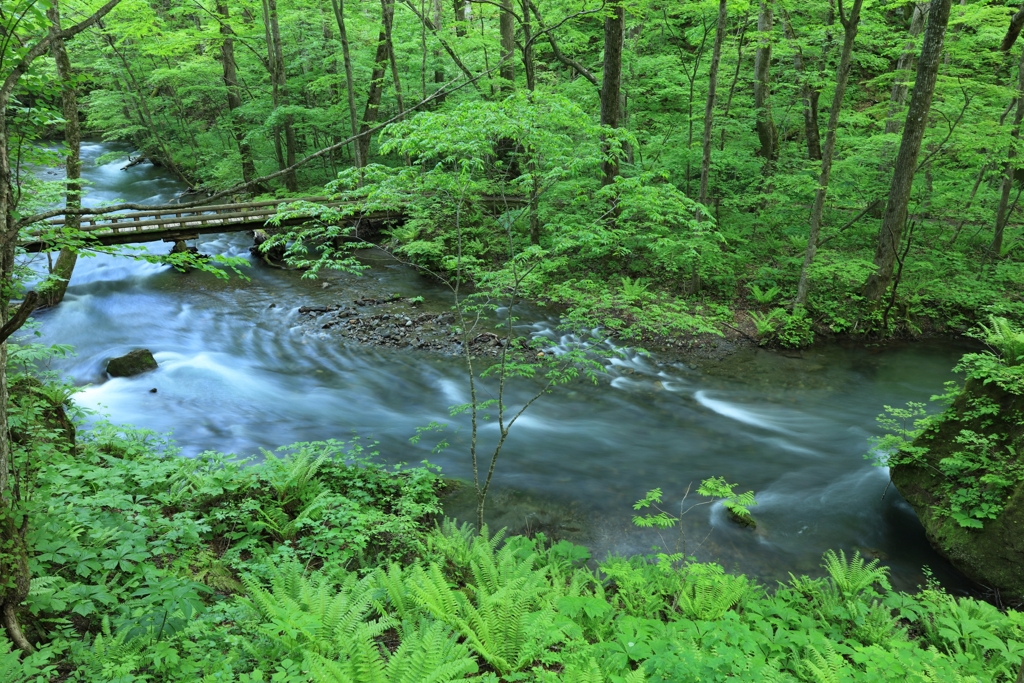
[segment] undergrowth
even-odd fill
[[[824,683],[835,681],[1013,681],[1024,655],[1024,615],[946,593],[933,584],[912,595],[891,590],[884,565],[840,552],[825,554],[822,578],[800,576],[774,588],[724,572],[721,566],[671,558],[615,557],[594,563],[586,549],[567,542],[490,533],[438,518],[440,477],[431,467],[387,468],[373,463],[357,442],[296,444],[247,466],[211,452],[192,459],[179,457],[172,445],[148,433],[102,425],[84,435],[73,449],[50,449],[42,459],[28,506],[33,584],[21,618],[40,651],[22,659],[0,639],[0,680],[11,683],[35,681],[136,682],[422,683],[466,680],[550,683],[757,681]]]

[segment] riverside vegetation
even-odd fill
[[[0,681],[18,683],[58,680],[92,682],[197,681],[326,683],[484,681],[588,683],[721,680],[826,683],[837,681],[1015,681],[1024,655],[1024,615],[971,598],[951,596],[932,583],[913,595],[892,590],[878,561],[826,552],[821,579],[799,576],[777,586],[765,586],[677,553],[593,561],[585,548],[543,537],[510,537],[440,518],[440,496],[447,485],[431,465],[387,468],[373,462],[373,445],[355,441],[294,444],[248,464],[214,453],[181,459],[172,443],[149,433],[102,423],[76,436],[68,418],[77,416],[69,389],[13,375],[14,451],[33,580],[22,609],[25,635],[37,645],[32,654],[15,653],[0,635]],[[741,513],[752,501],[718,479],[704,484],[700,493],[720,496]],[[637,517],[638,525],[671,528],[675,519],[665,513]],[[656,505],[661,493],[654,490],[636,508]],[[35,352],[17,348],[22,360]]]

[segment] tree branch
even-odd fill
[[[480,77],[473,78],[472,74],[447,42],[438,33],[437,29],[429,19],[421,14],[409,0],[404,0],[404,4],[409,8],[432,33],[439,41],[442,46],[456,65],[473,84],[478,91],[479,87],[475,81]]]
[[[25,296],[23,301],[15,313],[0,330],[0,344],[4,343],[10,336],[16,332],[24,325],[28,318],[37,307],[39,303],[39,295],[34,291],[29,291]]]
[[[0,106],[6,107],[15,86],[20,78],[37,58],[46,53],[55,38],[66,40],[71,38],[94,25],[115,7],[119,4],[120,0],[110,0],[89,17],[81,22],[59,32],[51,31],[46,37],[39,40],[24,56],[7,77],[0,88]]]
[[[531,0],[527,0],[529,7],[532,11],[541,30],[530,39],[534,40],[542,34],[546,34],[549,43],[556,59],[563,64],[575,70],[588,80],[595,86],[600,87],[598,81],[590,71],[576,60],[565,55],[561,51],[555,39],[553,31],[555,27],[549,29],[545,28],[543,21],[536,6]]]

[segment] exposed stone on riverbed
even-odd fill
[[[157,368],[158,365],[151,352],[147,349],[137,349],[119,357],[111,359],[107,364],[106,371],[112,377],[131,377]]]
[[[373,346],[438,352],[450,355],[462,355],[464,341],[455,326],[456,316],[451,312],[421,312],[407,299],[397,296],[388,296],[383,298],[362,298],[334,304],[301,306],[298,310],[301,323],[308,331],[322,330],[359,343]],[[472,334],[469,344],[473,356],[498,356],[505,343],[505,338],[490,331],[480,331]]]

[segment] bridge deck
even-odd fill
[[[117,214],[87,215],[81,217],[80,229],[95,236],[102,245],[193,239],[202,234],[248,231],[264,227],[267,220],[274,216],[281,204],[303,201],[330,207],[353,205],[357,202],[332,201],[325,197],[307,197],[303,198],[202,206],[189,209],[147,210]],[[34,252],[53,250],[53,241],[51,235],[65,225],[65,219],[46,222],[47,227],[30,231],[28,240],[21,244],[27,251]],[[483,197],[478,200],[499,211],[526,204],[521,197]],[[374,221],[400,220],[404,217],[400,211],[383,211],[364,214],[351,218]],[[280,221],[282,225],[295,225],[308,221],[308,216]]]
[[[325,196],[308,198],[213,205],[180,210],[154,210],[115,214],[89,215],[81,217],[80,229],[95,236],[101,245],[109,245],[158,241],[173,241],[194,238],[202,234],[247,231],[264,227],[267,220],[275,215],[280,204],[298,201],[312,202],[329,207],[344,206],[353,202],[329,201]],[[49,248],[44,236],[52,230],[59,230],[65,223],[64,219],[47,222],[47,227],[30,232],[30,240],[22,244],[29,252],[43,251]],[[380,220],[400,217],[393,213],[381,212],[360,216],[365,219]],[[282,225],[302,224],[306,217],[282,221]]]

